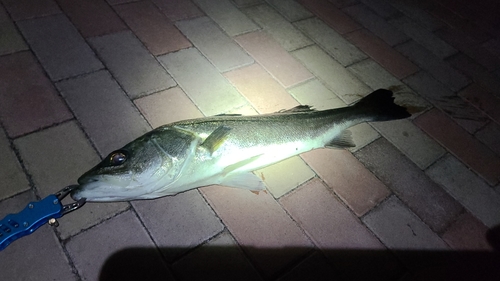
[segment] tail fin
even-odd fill
[[[369,94],[352,106],[359,110],[358,113],[370,121],[386,121],[406,118],[412,116],[405,108],[394,103],[393,92],[389,90],[383,89],[379,89]]]

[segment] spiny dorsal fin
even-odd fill
[[[220,126],[209,135],[203,142],[200,146],[205,148],[212,154],[223,144],[227,137],[231,128],[229,127],[224,126]]]
[[[289,113],[306,112],[311,112],[316,111],[312,106],[306,105],[300,105],[293,108],[284,110],[277,111],[279,112],[276,113]]]
[[[325,147],[334,148],[343,148],[354,147],[356,146],[353,141],[351,131],[347,130],[344,130],[335,138],[326,144]]]

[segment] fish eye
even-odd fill
[[[109,163],[113,166],[117,166],[123,164],[127,159],[127,158],[126,154],[122,151],[116,151],[112,153],[111,153],[109,157]]]

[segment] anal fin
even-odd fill
[[[352,136],[352,132],[349,130],[344,130],[336,137],[325,145],[325,147],[334,148],[345,148],[354,147],[356,146],[353,141]]]

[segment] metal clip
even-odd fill
[[[80,208],[86,203],[86,199],[85,198],[81,198],[81,199],[77,201],[70,204],[64,205],[62,207],[61,216],[63,216],[71,212]],[[70,193],[79,187],[79,185],[69,185],[64,188],[56,193],[55,194],[55,195],[61,203],[62,199],[69,195]]]

